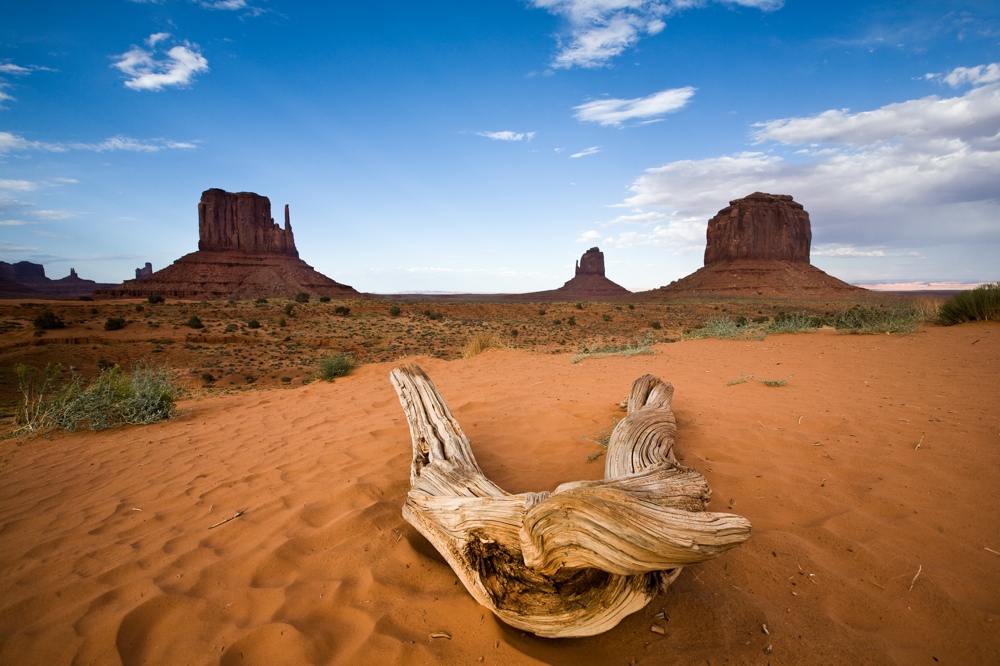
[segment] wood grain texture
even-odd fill
[[[616,426],[609,441],[604,480],[564,483],[552,492],[508,494],[489,480],[478,466],[467,437],[428,376],[417,365],[409,364],[392,369],[390,377],[408,421],[412,440],[411,485],[402,515],[443,555],[472,596],[509,625],[547,637],[585,636],[604,632],[645,605],[676,578],[683,566],[713,558],[750,538],[750,523],[738,515],[705,512],[712,491],[698,471],[678,465],[673,453],[676,424],[670,405],[674,387],[648,374],[634,381],[628,401],[628,416]]]

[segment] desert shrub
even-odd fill
[[[627,357],[635,355],[649,355],[654,353],[652,347],[653,341],[648,333],[644,338],[631,343],[608,345],[584,346],[581,351],[571,360],[574,364],[582,360],[589,358],[602,358],[608,356],[623,356]]]
[[[963,291],[953,296],[941,305],[938,316],[940,322],[945,325],[953,325],[969,321],[988,320],[995,320],[1000,319],[1000,282],[985,284],[971,290]]]
[[[346,306],[336,306],[334,309],[335,314],[346,317],[350,314],[350,308]]]
[[[307,303],[310,298],[309,294],[305,292],[299,292],[293,299],[298,303]]]
[[[582,310],[583,309],[583,305],[581,302],[577,302],[575,305],[576,309]]]
[[[567,324],[571,326],[577,325],[576,324],[575,316],[571,316],[567,318]]]
[[[94,307],[93,307],[91,308],[90,308],[89,312],[91,315],[95,315],[99,313],[99,312],[98,308]]]
[[[443,318],[443,314],[439,312],[435,312],[428,309],[423,311],[423,313],[428,319],[433,320],[440,320]]]
[[[511,337],[516,337],[520,334],[517,328],[512,328],[510,332]]]
[[[318,369],[318,377],[325,381],[333,381],[335,378],[347,375],[355,366],[355,360],[353,355],[348,353],[339,353],[332,357],[324,357],[320,359]]]
[[[257,297],[254,302],[256,305],[260,305],[267,304],[268,302],[267,298],[261,297]]]
[[[634,304],[628,304],[628,309],[632,310],[636,309],[635,308]]]
[[[325,296],[319,296],[319,301],[322,303],[327,303],[331,301],[331,297],[323,295]]]
[[[287,326],[287,323],[284,317],[280,318],[279,317],[278,323],[279,327],[283,327]]]
[[[260,328],[261,325],[259,321],[255,319],[250,319],[247,323],[248,328],[252,329],[256,329]]]
[[[83,301],[93,301],[93,299],[91,296],[83,295],[78,297],[78,300]]]
[[[902,335],[914,333],[922,320],[919,312],[913,308],[897,306],[883,306],[879,307],[864,305],[857,305],[833,317],[832,324],[840,333],[871,334],[894,333]]]
[[[65,327],[65,325],[61,318],[56,315],[51,311],[44,311],[35,318],[33,323],[35,328],[42,330],[60,329]]]
[[[619,418],[614,418],[610,428],[603,428],[591,437],[583,436],[585,440],[590,441],[602,447],[602,449],[593,454],[587,456],[587,460],[595,460],[606,453],[613,431],[619,422]]]
[[[780,311],[773,320],[768,324],[767,329],[768,333],[792,333],[806,331],[811,329],[818,328],[822,325],[822,320],[804,313],[794,313],[788,314]],[[753,323],[761,324],[765,322],[767,318],[761,317],[753,319]]]
[[[743,317],[738,321],[726,315],[712,317],[701,325],[688,333],[687,338],[711,338],[745,340],[759,340],[765,338],[766,332]]]
[[[291,303],[289,303],[285,305],[284,311],[286,315],[291,316],[292,316],[293,311],[295,306]]]
[[[280,382],[285,383],[290,383],[291,381],[291,377],[287,376],[281,376],[280,378]]]
[[[395,317],[400,315],[401,311],[400,307],[396,305],[394,305],[390,307],[389,312],[390,316],[391,316]]]
[[[211,383],[215,382],[216,378],[210,372],[206,372],[201,375],[201,379],[207,384],[211,384]]]
[[[502,348],[506,347],[499,335],[492,331],[475,333],[469,338],[464,347],[462,353],[463,358],[471,358],[489,349]]]
[[[135,307],[135,311],[138,312],[143,312],[145,309],[143,305],[141,304],[136,304]]]
[[[134,367],[131,376],[116,365],[102,371],[99,376],[88,383],[75,376],[56,391],[55,384],[61,374],[61,367],[49,365],[40,370],[19,364],[14,368],[18,378],[22,397],[14,419],[21,427],[18,432],[30,433],[53,428],[59,428],[72,431],[85,426],[92,430],[97,430],[129,424],[147,424],[170,418],[174,409],[174,400],[180,390],[172,384],[167,369],[151,367],[141,362]]]
[[[538,310],[538,314],[541,316],[542,316],[546,315],[547,311],[543,308],[539,308]]]
[[[197,315],[192,315],[185,323],[186,327],[187,326],[194,329],[199,329],[205,326]]]
[[[108,317],[104,325],[104,330],[109,331],[120,330],[126,326],[126,321],[124,317]]]
[[[112,369],[117,364],[102,358],[97,361],[97,367],[100,372]]]
[[[234,323],[229,323],[225,328],[225,332],[229,333],[238,330],[238,325]]]
[[[607,314],[603,314],[602,317],[603,321],[608,322],[612,321],[612,317],[611,316]]]
[[[661,322],[657,321],[653,321],[648,325],[655,330],[660,330],[662,327]]]
[[[148,303],[153,304],[157,304],[164,303],[165,301],[164,297],[158,292],[153,292],[147,296]]]
[[[34,327],[41,330],[47,330],[64,328],[65,324],[62,319],[51,311],[46,310],[34,318],[33,323]]]

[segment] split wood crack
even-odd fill
[[[677,578],[683,566],[708,560],[744,542],[750,535],[750,521],[734,514],[705,512],[712,492],[701,473],[678,464],[673,452],[677,424],[670,408],[673,386],[649,374],[634,381],[628,400],[628,415],[615,426],[608,444],[604,480],[564,483],[551,492],[508,494],[487,478],[472,455],[471,444],[431,380],[418,365],[408,364],[394,368],[389,375],[407,418],[412,440],[411,485],[402,515],[442,554],[472,596],[507,624],[546,637],[588,636],[608,631],[628,615],[639,610]]]

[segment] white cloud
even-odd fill
[[[601,235],[598,231],[594,230],[590,230],[583,233],[580,237],[576,239],[576,242],[583,243],[587,243],[595,241],[600,240]]]
[[[12,219],[5,220],[0,220],[0,226],[18,226],[33,225],[38,223],[32,222],[20,220]]]
[[[58,153],[73,150],[82,150],[96,152],[125,151],[132,152],[157,152],[168,149],[192,149],[197,147],[195,143],[189,142],[182,142],[158,138],[145,140],[136,139],[120,135],[106,139],[98,143],[74,142],[50,142],[30,141],[16,135],[6,132],[0,132],[0,155],[8,152],[38,150]],[[77,179],[54,178],[53,182],[76,183]]]
[[[887,256],[886,252],[880,249],[869,249],[867,250],[848,245],[827,245],[812,248],[811,253],[812,256],[836,257],[841,258],[859,258],[882,257]]]
[[[128,76],[124,86],[134,90],[146,90],[159,91],[166,87],[181,87],[190,84],[195,75],[209,70],[207,59],[202,55],[197,45],[185,42],[169,49],[162,58],[156,59],[154,51],[135,46],[127,52],[117,56],[113,66]],[[166,33],[154,33],[146,40],[151,50],[170,35]]]
[[[973,67],[958,67],[945,75],[930,73],[923,78],[943,81],[953,88],[957,88],[963,85],[983,85],[1000,81],[1000,63],[992,63],[987,65],[980,65]]]
[[[29,74],[31,70],[31,68],[16,65],[10,62],[0,63],[0,74],[16,75],[21,76]]]
[[[588,122],[597,122],[604,126],[619,126],[627,120],[656,118],[678,110],[687,105],[697,89],[690,86],[664,90],[645,97],[629,99],[601,99],[585,103],[575,107],[577,119]]]
[[[579,152],[570,155],[569,159],[575,159],[595,154],[600,152],[600,148],[597,146],[591,146]]]
[[[858,252],[883,252],[888,256],[898,256],[887,249],[922,247],[944,243],[1000,243],[1000,189],[1000,84],[988,84],[953,98],[930,97],[893,104],[870,111],[855,113],[833,110],[807,117],[780,119],[754,125],[754,142],[777,142],[770,151],[742,152],[699,160],[681,160],[647,170],[631,184],[632,195],[620,204],[643,211],[660,211],[708,220],[729,201],[757,191],[790,194],[810,212],[815,239],[844,246],[875,248]],[[856,251],[819,248],[820,256],[857,256]],[[807,151],[789,150],[787,155],[780,154],[782,146],[806,147]]]
[[[36,217],[48,220],[66,220],[77,216],[72,211],[62,210],[43,209],[34,211],[31,213]]]
[[[670,217],[667,213],[653,211],[649,212],[643,212],[639,211],[631,215],[625,215],[619,216],[605,224],[609,225],[630,224],[648,225],[657,222],[669,221]]]
[[[558,41],[558,51],[552,62],[552,67],[567,69],[577,66],[589,68],[602,66],[647,35],[656,35],[665,28],[664,18],[677,11],[704,6],[712,1],[755,8],[768,11],[780,8],[783,0],[530,0],[531,4],[563,19],[565,27]]]
[[[39,187],[38,183],[25,180],[0,179],[0,189],[26,192],[27,191],[36,191]]]
[[[217,0],[213,1],[200,2],[201,6],[209,9],[224,10],[238,10],[247,8],[247,3],[243,0]]]
[[[515,132],[507,130],[508,131],[488,131],[476,132],[477,135],[498,141],[520,141],[525,140],[530,141],[535,136],[536,132]]]

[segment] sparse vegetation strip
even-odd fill
[[[940,322],[945,325],[953,325],[971,321],[1000,320],[1000,282],[981,285],[971,290],[963,291],[953,296],[941,305],[938,317]]]

